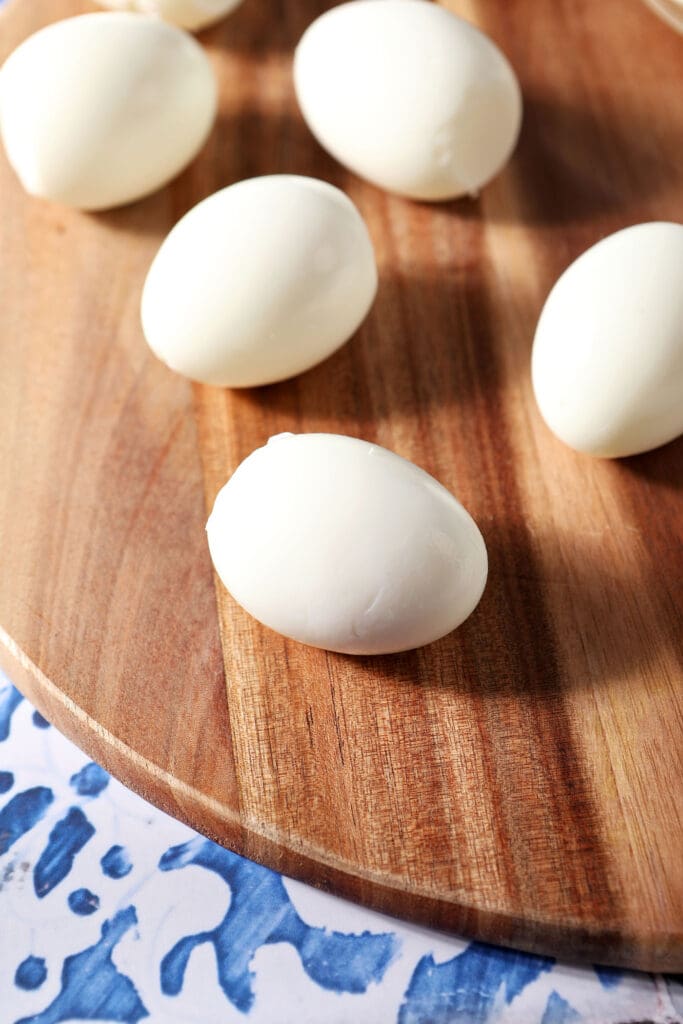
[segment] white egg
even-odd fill
[[[7,59],[0,75],[0,129],[9,160],[28,193],[82,209],[95,210],[126,204],[157,189],[178,174],[198,152],[214,123],[217,99],[215,78],[204,51],[190,35],[157,19],[129,13],[100,13],[73,17],[50,25],[26,39]]]
[[[230,13],[240,4],[243,0],[97,0],[101,5],[112,9],[136,11],[158,16],[169,22],[191,31],[197,31],[218,21]]]
[[[165,239],[151,266],[144,287],[141,312],[144,333],[152,350],[171,368],[195,380],[219,386],[242,387],[262,385],[293,376],[323,360],[347,340],[363,320],[376,294],[377,274],[373,249],[365,224],[348,196],[327,183],[306,177],[275,175],[242,181],[208,197],[187,213]]]
[[[487,555],[484,540],[469,513],[440,483],[412,463],[383,448],[358,439],[332,434],[279,434],[244,460],[218,495],[207,525],[209,548],[218,575],[235,600],[263,624],[288,637],[310,645],[347,654],[381,654],[421,647],[447,634],[467,618],[480,600],[487,578]]]
[[[515,146],[521,122],[521,97],[517,79],[506,58],[484,34],[446,9],[425,0],[353,0],[330,9],[311,24],[302,37],[295,54],[294,77],[297,98],[307,124],[322,146],[348,168],[385,189],[421,200],[441,200],[476,192],[502,168]]]
[[[562,274],[550,293],[539,320],[532,352],[532,382],[541,414],[558,437],[574,449],[596,456],[623,457],[661,446],[683,432],[683,225],[663,222],[641,224],[617,232],[588,249]]]

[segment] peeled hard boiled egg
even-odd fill
[[[503,166],[515,146],[521,122],[521,97],[516,75],[498,48],[476,28],[437,4],[421,0],[353,0],[330,9],[314,21],[304,33],[295,53],[294,78],[296,93],[304,118],[321,145],[348,168],[383,188],[420,200],[441,200],[479,191]]]
[[[191,31],[196,31],[214,23],[229,14],[240,4],[243,0],[97,0],[103,6],[120,10],[129,10],[156,15],[169,22]]]
[[[262,385],[293,376],[323,360],[347,340],[363,320],[376,294],[377,274],[373,249],[364,221],[347,195],[328,184],[305,176],[273,175],[242,181],[208,197],[187,213],[165,239],[149,270],[142,297],[142,326],[151,349],[171,368],[195,380],[219,386],[242,387]]]
[[[629,227],[603,239],[580,256],[559,278],[547,299],[538,324],[532,352],[532,379],[537,403],[547,424],[561,440],[576,450],[596,456],[619,457],[635,454],[664,444],[683,432],[683,224],[656,222]]]
[[[73,17],[50,25],[25,40],[7,59],[0,74],[0,129],[9,160],[28,193],[86,210],[97,210],[125,204],[156,190],[180,172],[198,152],[213,125],[216,109],[216,85],[212,69],[201,47],[191,36],[154,18],[128,13],[101,13]]]
[[[483,538],[471,516],[449,492],[423,470],[384,448],[348,436],[321,434],[279,434],[244,460],[218,495],[207,525],[209,548],[217,573],[236,601],[262,623],[288,637],[310,645],[347,654],[381,654],[416,648],[444,636],[464,621],[478,604],[487,578],[487,554]]]

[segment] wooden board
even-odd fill
[[[481,25],[504,47],[521,77],[525,98],[524,132],[512,164],[479,198],[432,207],[390,197],[347,173],[317,147],[297,113],[289,76],[293,44],[325,3],[248,0],[232,18],[202,36],[221,81],[221,111],[217,128],[198,160],[169,188],[128,208],[96,216],[26,198],[2,157],[0,172],[1,225],[0,660],[13,679],[55,724],[132,788],[211,837],[272,867],[378,908],[487,940],[549,953],[658,970],[683,968],[681,601],[683,442],[619,463],[580,457],[552,438],[535,409],[528,377],[531,338],[544,297],[564,266],[602,235],[632,222],[682,217],[683,42],[637,0],[463,0],[452,7]],[[286,641],[253,623],[214,582],[202,527],[215,494],[239,461],[271,434],[286,430],[339,431],[380,443],[423,466],[457,494],[481,526],[490,552],[490,581],[479,609],[459,631],[427,649],[378,659],[330,655]],[[190,385],[156,362],[143,342],[137,313],[144,274],[165,232],[199,198],[239,178],[280,171],[318,175],[346,189],[366,217],[378,254],[382,282],[375,307],[356,337],[326,363],[291,382],[237,393]],[[82,9],[76,0],[14,0],[0,17],[2,56],[38,25]]]

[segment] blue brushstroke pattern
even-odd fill
[[[498,948],[475,942],[459,955],[441,964],[436,964],[432,955],[423,956],[415,968],[399,1011],[398,1024],[486,1024],[502,986],[506,1004],[510,1004],[517,995],[541,974],[551,969],[554,959]]]
[[[35,866],[33,875],[34,889],[38,898],[43,898],[59,884],[71,871],[75,857],[95,833],[95,829],[79,807],[71,807],[64,818],[57,823],[50,833],[47,845]]]
[[[12,684],[6,684],[0,687],[0,741],[4,741],[8,739],[10,727],[11,718],[15,710],[24,698],[16,689]]]
[[[625,972],[618,968],[603,966],[595,966],[594,970],[602,986],[607,990],[615,988],[620,984]]]
[[[87,916],[95,912],[99,909],[100,901],[99,897],[86,888],[80,888],[70,893],[68,897],[68,904],[72,912],[80,916]]]
[[[0,794],[3,794],[9,790],[14,785],[14,776],[12,772],[8,771],[0,771]]]
[[[34,726],[40,729],[44,730],[50,728],[50,722],[46,719],[36,710],[33,711],[32,719]]]
[[[242,1012],[248,1012],[254,1001],[250,963],[258,947],[281,942],[290,943],[298,952],[305,972],[320,986],[336,992],[363,993],[372,982],[379,982],[398,950],[398,942],[394,934],[343,934],[307,925],[295,911],[280,876],[202,838],[197,838],[167,851],[160,860],[159,869],[167,871],[194,864],[215,872],[230,886],[231,900],[226,916],[213,930],[190,935],[180,940],[163,959],[161,966],[161,988],[166,995],[177,995],[182,988],[185,972],[192,950],[205,943],[212,943],[216,954],[219,982],[227,998]]]
[[[132,863],[126,849],[122,846],[117,844],[111,847],[101,859],[100,863],[104,874],[114,879],[119,879],[125,877],[132,869]]]
[[[47,971],[45,960],[31,955],[19,964],[16,971],[14,980],[16,986],[24,990],[34,990],[40,987],[46,979],[47,975]]]
[[[44,816],[48,808],[54,799],[52,791],[46,787],[39,786],[24,791],[13,797],[0,811],[0,855],[4,854],[18,839],[36,825]]]
[[[676,1011],[683,1019],[683,974],[675,976],[671,975],[665,978],[667,991]]]
[[[40,1013],[16,1022],[16,1024],[55,1024],[69,1020],[87,1020],[110,1021],[134,1024],[149,1014],[131,980],[117,969],[112,961],[112,951],[121,938],[137,921],[135,907],[129,906],[102,925],[100,940],[96,944],[65,959],[62,971],[60,992],[50,1005]]]
[[[571,1024],[581,1019],[581,1015],[563,998],[554,989],[550,995],[540,1024]]]
[[[110,778],[109,774],[97,764],[93,762],[89,762],[79,771],[70,777],[70,784],[80,796],[98,796],[108,785]]]

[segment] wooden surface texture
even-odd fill
[[[247,0],[234,16],[201,36],[221,81],[218,127],[195,163],[164,191],[127,208],[92,216],[28,198],[0,156],[0,664],[49,719],[132,788],[218,841],[270,866],[378,908],[488,940],[554,954],[646,968],[683,970],[682,442],[618,463],[578,456],[551,436],[536,411],[528,378],[531,339],[542,303],[555,278],[582,250],[612,230],[648,219],[683,219],[683,41],[637,0],[453,0],[452,7],[492,34],[519,72],[525,99],[525,125],[512,163],[478,198],[431,207],[389,196],[344,171],[315,144],[297,112],[290,76],[293,45],[323,5],[312,0]],[[490,580],[480,607],[460,630],[425,650],[375,659],[331,655],[286,641],[252,622],[214,581],[203,530],[214,495],[243,457],[277,431],[346,432],[386,446],[424,467],[457,495],[481,526],[490,554]],[[366,219],[377,251],[381,280],[377,300],[362,330],[330,360],[297,379],[259,390],[232,392],[191,385],[155,361],[140,335],[139,300],[146,269],[166,232],[188,208],[217,188],[252,175],[284,171],[316,175],[345,188]],[[0,57],[41,24],[87,9],[75,0],[13,0],[0,15]]]

